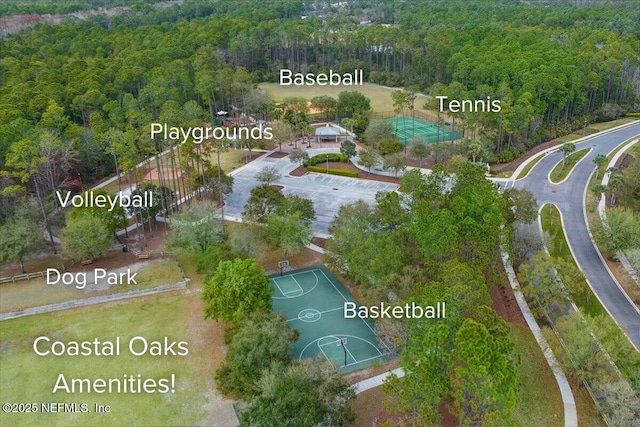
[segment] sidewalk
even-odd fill
[[[540,328],[530,310],[521,291],[515,272],[511,265],[507,254],[503,252],[502,255],[503,264],[519,307],[527,323],[546,359],[548,364],[552,370],[560,389],[562,399],[564,407],[564,427],[578,427],[578,422],[575,400],[571,388],[567,379],[544,336],[543,336]]]

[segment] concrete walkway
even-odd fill
[[[383,384],[384,380],[391,374],[393,374],[400,378],[404,377],[405,373],[402,368],[398,368],[393,370],[364,380],[359,382],[354,385],[356,394],[359,394],[370,389],[377,387]]]
[[[564,427],[578,427],[578,422],[575,400],[571,388],[567,379],[544,336],[542,335],[541,330],[530,310],[520,290],[520,286],[515,273],[511,265],[507,254],[503,253],[502,258],[505,269],[519,307],[527,323],[546,359],[548,364],[552,370],[555,378],[560,390],[564,408]]]

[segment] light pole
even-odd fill
[[[328,163],[328,157],[329,157],[327,153],[326,155],[326,172],[328,175],[329,171]]]

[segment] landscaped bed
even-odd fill
[[[329,170],[333,169],[340,170],[357,172],[358,174],[357,178],[400,184],[400,178],[396,178],[391,176],[381,175],[364,171],[350,162],[345,163],[341,162],[329,162],[328,165]],[[292,176],[303,176],[310,171],[304,166],[300,166],[289,173]],[[326,169],[326,163],[324,163],[322,170],[319,170],[315,173],[325,173]],[[320,165],[316,166],[320,168]]]

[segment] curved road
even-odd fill
[[[580,161],[565,181],[559,184],[552,184],[548,179],[548,174],[558,162],[562,160],[563,154],[559,152],[550,153],[540,160],[524,179],[518,180],[513,183],[514,188],[524,188],[532,192],[539,204],[552,203],[558,207],[562,215],[566,236],[575,259],[597,297],[609,313],[623,329],[635,348],[640,351],[640,312],[621,289],[610,274],[591,241],[585,220],[583,205],[585,188],[588,184],[589,178],[595,167],[592,161],[597,154],[607,154],[624,141],[640,134],[640,123],[595,137],[577,144],[577,151],[591,146],[591,151]]]

